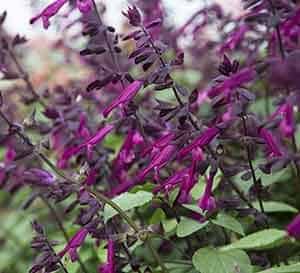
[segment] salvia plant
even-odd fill
[[[227,14],[219,4],[209,1],[203,3],[182,26],[175,26],[169,21],[168,11],[161,0],[135,0],[130,2],[127,9],[114,11],[115,16],[122,16],[126,22],[121,34],[104,19],[105,1],[99,3],[94,0],[49,0],[44,7],[35,7],[36,13],[28,22],[45,31],[59,22],[63,35],[51,48],[51,54],[58,52],[63,55],[60,67],[81,63],[76,73],[80,74],[83,66],[87,73],[58,85],[50,85],[48,79],[36,83],[25,62],[23,52],[27,47],[27,39],[20,35],[12,36],[4,30],[6,11],[0,17],[0,37],[1,79],[3,83],[14,81],[16,85],[3,85],[0,98],[0,136],[1,148],[0,183],[1,191],[0,272],[45,272],[84,273],[151,272],[252,273],[281,273],[300,272],[300,213],[300,147],[299,118],[300,94],[300,6],[297,0],[242,0],[243,11],[238,15]],[[57,71],[49,66],[50,74],[69,74],[68,70]],[[31,229],[27,229],[26,223],[31,223]],[[179,5],[188,4],[183,0]]]

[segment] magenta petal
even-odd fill
[[[85,13],[87,13],[91,11],[92,9],[93,4],[92,0],[77,0],[76,5],[80,12]]]
[[[105,136],[113,130],[114,126],[109,124],[100,129],[96,134],[89,139],[82,145],[79,146],[91,145],[95,145],[99,142],[103,140]]]
[[[282,152],[281,152],[279,147],[274,136],[271,133],[271,132],[264,128],[262,128],[259,133],[261,138],[263,138],[266,143],[268,152],[270,155],[271,156],[282,156]]]
[[[37,20],[42,19],[44,28],[46,29],[48,28],[50,24],[49,19],[59,12],[63,5],[69,1],[67,0],[56,0],[45,8],[41,13],[34,17],[30,19],[30,24],[32,24],[36,22]]]
[[[219,95],[223,92],[229,92],[234,89],[253,80],[255,77],[256,73],[254,69],[250,68],[245,68],[227,78],[222,82],[211,88],[208,92],[208,97],[213,98]]]
[[[65,247],[58,255],[61,257],[63,257],[67,252],[70,255],[72,262],[76,261],[78,258],[77,249],[83,244],[86,237],[88,233],[87,229],[83,228],[81,228],[70,240]]]
[[[184,157],[195,149],[197,148],[201,148],[207,145],[219,134],[220,130],[216,127],[212,127],[207,129],[189,145],[183,148],[179,151],[179,157]]]
[[[155,155],[148,166],[138,174],[137,179],[138,181],[142,181],[149,172],[154,169],[158,172],[171,158],[173,153],[174,153],[176,147],[173,145],[167,145],[167,146],[155,154]]]
[[[210,176],[207,180],[206,178],[206,184],[205,191],[203,195],[199,200],[198,205],[202,210],[206,211],[210,211],[214,209],[215,209],[216,206],[214,197],[212,196],[212,192],[213,182],[214,176]]]
[[[113,100],[111,104],[103,111],[103,116],[106,117],[110,114],[111,111],[120,105],[126,104],[130,102],[134,97],[140,89],[142,87],[143,83],[142,81],[136,80],[125,88],[117,98]]]
[[[290,234],[288,235],[297,239],[300,237],[300,215],[299,213],[287,227],[286,229],[288,234]]]
[[[115,255],[114,244],[113,240],[109,239],[108,241],[107,256],[107,262],[99,267],[98,270],[99,273],[115,273],[114,257]]]

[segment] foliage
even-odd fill
[[[4,28],[6,11],[0,17],[1,44],[0,141],[0,213],[3,220],[0,231],[0,271],[8,273],[16,272],[113,273],[121,272],[206,273],[294,273],[299,272],[300,204],[299,198],[300,188],[299,123],[300,89],[300,7],[297,0],[242,0],[243,10],[239,16],[226,13],[219,4],[207,0],[183,26],[175,27],[170,21],[162,0],[133,0],[127,10],[115,11],[117,16],[123,16],[127,21],[120,33],[104,19],[106,5],[92,0],[49,0],[47,5],[36,13],[29,23],[47,29],[58,25],[64,35],[48,48],[49,60],[45,71],[41,72],[35,54],[44,46],[31,44],[21,35],[11,36]]]

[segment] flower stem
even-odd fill
[[[154,257],[156,261],[159,265],[163,272],[163,273],[167,273],[169,272],[164,263],[161,259],[158,253],[153,246],[150,238],[148,238],[145,243],[146,243],[147,246],[151,252],[153,257]]]
[[[85,190],[88,192],[98,200],[110,206],[117,211],[120,215],[137,234],[140,233],[140,230],[136,223],[129,217],[125,211],[113,201],[102,193],[98,192],[92,190],[85,186]],[[63,171],[59,170],[43,153],[39,152],[34,153],[58,175],[64,179],[74,184],[77,183],[65,175]],[[155,249],[153,248],[151,242],[151,238],[147,238],[145,242],[151,251],[152,254],[157,263],[159,264],[163,271],[167,273],[168,271]],[[24,140],[32,147],[35,147],[27,136],[21,131],[17,131],[17,134]],[[9,126],[13,126],[13,125],[1,110],[0,115]]]
[[[265,214],[264,206],[263,203],[261,195],[261,184],[257,178],[255,172],[253,164],[251,158],[251,153],[250,148],[248,144],[246,144],[246,148],[247,158],[251,173],[254,186],[256,187],[257,192],[257,196],[259,203],[260,209],[263,214]],[[244,136],[247,137],[248,133],[246,121],[244,113],[243,112],[241,119],[242,117],[242,121],[244,130]]]
[[[19,75],[24,82],[25,82],[28,89],[31,93],[34,99],[35,99],[40,102],[40,104],[46,108],[46,103],[42,100],[40,96],[36,91],[31,81],[30,80],[28,73],[25,70],[19,61],[13,50],[8,45],[7,51],[10,57],[14,63],[18,71]]]
[[[53,206],[51,204],[46,198],[41,195],[40,196],[40,197],[45,204],[48,208],[51,214],[56,222],[64,237],[67,242],[69,241],[69,237],[63,225],[63,223],[60,217]],[[88,273],[88,270],[86,268],[79,255],[78,256],[78,262],[81,268],[82,272],[87,273]]]

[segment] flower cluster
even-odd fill
[[[220,252],[220,248],[255,232],[266,234],[276,232],[285,239],[264,243],[256,242],[235,252],[231,246],[224,248],[228,255],[218,255],[228,272],[246,272],[288,262],[293,264],[292,252],[281,256],[270,246],[290,237],[300,239],[300,216],[291,217],[300,207],[298,199],[300,174],[299,136],[300,18],[299,4],[291,0],[243,0],[243,12],[237,17],[224,11],[218,3],[207,3],[194,12],[184,25],[178,28],[165,18],[168,14],[162,1],[135,0],[127,9],[118,13],[126,22],[124,33],[119,33],[104,21],[105,3],[99,4],[93,0],[54,0],[30,20],[31,24],[41,20],[46,30],[65,7],[70,7],[63,25],[65,33],[76,33],[71,38],[83,47],[78,50],[70,47],[69,37],[63,37],[52,47],[65,53],[61,61],[65,66],[77,64],[87,72],[60,85],[38,85],[26,71],[17,53],[19,47],[26,47],[26,39],[19,35],[11,38],[2,28],[6,13],[0,16],[1,77],[8,81],[17,79],[24,84],[0,93],[0,142],[3,147],[0,151],[0,188],[12,194],[12,200],[22,191],[22,208],[29,210],[45,206],[49,211],[49,218],[42,212],[38,219],[49,223],[49,231],[57,227],[61,234],[50,234],[63,240],[54,241],[47,238],[45,229],[35,221],[32,226],[36,234],[32,241],[32,247],[40,252],[29,272],[53,272],[60,269],[68,273],[69,263],[77,263],[83,273],[99,271],[98,273],[171,271],[176,261],[184,266],[183,272],[198,269],[198,259],[206,250]],[[77,17],[70,14],[78,9]],[[73,29],[74,24],[80,24],[80,28]],[[207,273],[202,265],[199,271]],[[281,213],[288,211],[284,218]]]

